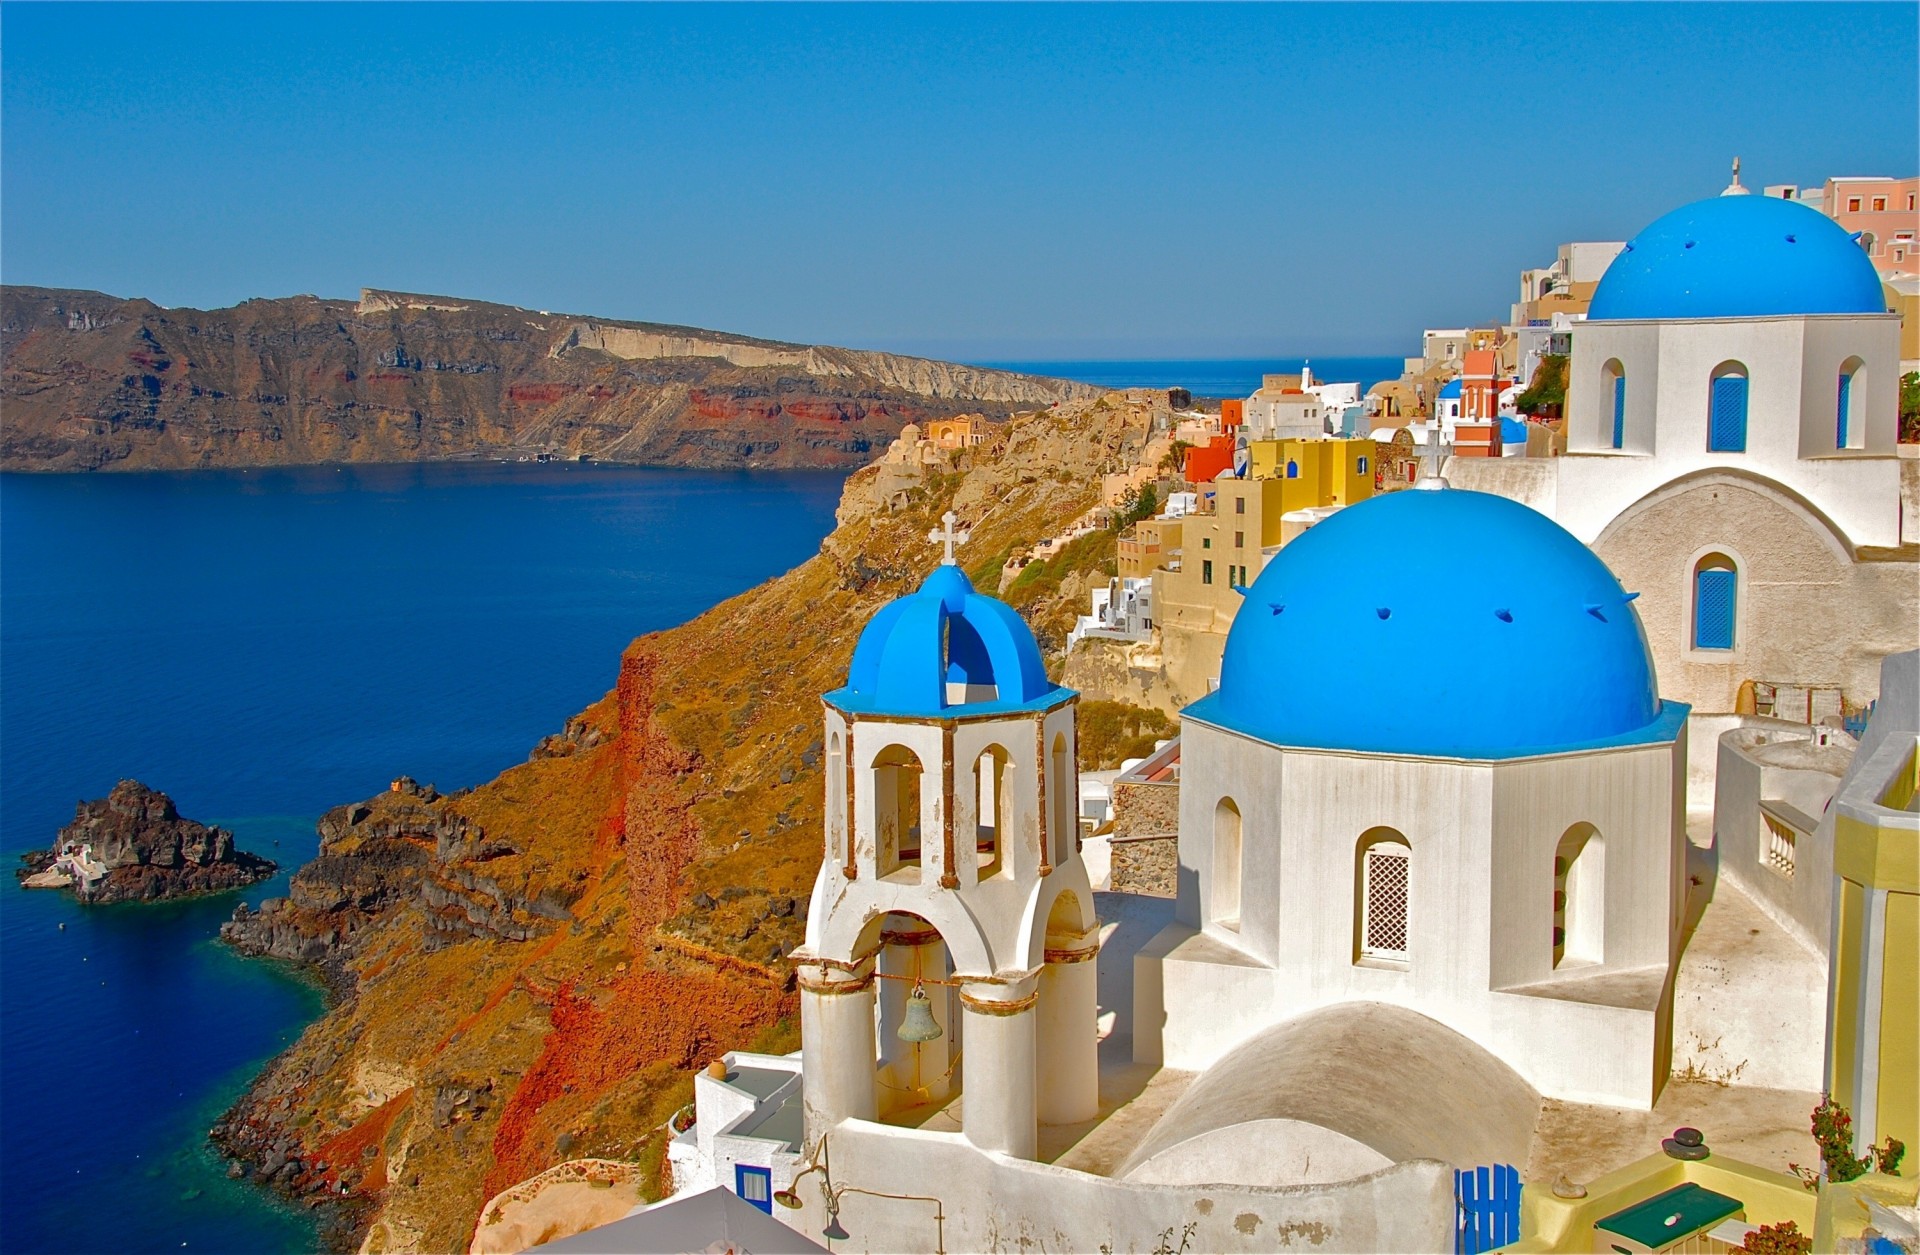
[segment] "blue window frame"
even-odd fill
[[[1849,371],[1839,375],[1838,380],[1836,420],[1836,448],[1845,449],[1848,445],[1853,373]]]
[[[1744,374],[1731,373],[1714,376],[1711,391],[1709,435],[1709,450],[1719,452],[1745,452],[1747,432],[1748,380]]]
[[[1624,373],[1614,374],[1613,381],[1611,442],[1611,447],[1616,450],[1624,448],[1626,398],[1626,378]]]
[[[1297,462],[1293,460],[1289,460],[1286,465],[1286,477],[1292,479],[1298,477],[1298,467]]]
[[[736,1192],[742,1199],[771,1215],[772,1207],[771,1175],[769,1168],[744,1165],[736,1165]]]
[[[1702,567],[1695,572],[1694,609],[1694,649],[1731,650],[1734,645],[1737,590],[1737,574],[1735,570],[1716,567]]]

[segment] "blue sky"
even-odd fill
[[[1286,355],[1409,351],[1419,328],[1502,317],[1522,267],[1546,262],[1562,239],[1623,238],[1669,207],[1718,191],[1737,152],[1750,184],[1920,170],[1920,5],[1871,5],[849,6],[59,5],[12,2],[0,8],[0,278],[203,306],[302,292],[351,297],[362,285],[446,293],[528,306],[966,358]]]

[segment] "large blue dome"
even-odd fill
[[[1654,221],[1628,242],[1606,271],[1594,293],[1588,313],[1590,320],[1686,319],[1821,314],[1873,314],[1887,312],[1881,282],[1870,260],[1847,231],[1822,213],[1794,201],[1755,195],[1730,195],[1688,204]]]
[[[826,700],[848,713],[936,718],[956,713],[982,713],[1051,705],[1071,694],[1048,678],[1038,645],[1022,617],[1004,602],[977,593],[958,566],[943,563],[930,574],[917,591],[885,605],[871,618],[855,647],[846,686],[825,695]]]
[[[1400,491],[1348,506],[1286,545],[1247,591],[1226,643],[1219,689],[1182,713],[1278,745],[1439,757],[1498,758],[1671,738],[1687,707],[1659,700],[1648,645],[1630,597],[1594,552],[1544,515],[1506,498],[1456,489]]]

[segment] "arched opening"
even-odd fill
[[[1696,563],[1693,574],[1693,628],[1691,636],[1693,648],[1701,650],[1732,650],[1736,641],[1738,590],[1738,572],[1734,559],[1723,553],[1709,553]]]
[[[1742,452],[1746,449],[1749,382],[1747,369],[1741,362],[1727,361],[1715,368],[1711,375],[1709,403],[1709,452]]]
[[[883,877],[907,870],[917,882],[921,863],[921,762],[913,751],[896,743],[884,749],[873,761],[873,794],[878,873]]]
[[[1554,858],[1553,929],[1553,967],[1602,963],[1604,955],[1605,841],[1591,824],[1581,822],[1568,829],[1558,843]]]
[[[1363,833],[1356,846],[1355,960],[1400,964],[1408,962],[1410,950],[1410,845],[1405,836],[1393,828],[1379,827]]]
[[[974,764],[976,814],[976,835],[975,854],[977,880],[985,880],[1003,871],[1005,866],[1002,854],[1007,814],[1005,775],[1010,758],[1008,752],[1000,745],[990,745],[979,755]]]
[[[1042,860],[1050,866],[1061,862],[1077,850],[1078,828],[1078,781],[1073,772],[1064,733],[1057,733],[1052,743],[1049,796],[1052,806],[1052,822],[1049,837],[1052,847],[1050,854]]]
[[[1602,366],[1602,395],[1609,407],[1610,435],[1609,447],[1618,450],[1625,448],[1626,392],[1626,375],[1623,364],[1617,359],[1610,359]]]
[[[1856,356],[1843,363],[1838,374],[1836,406],[1836,449],[1864,448],[1866,432],[1864,409],[1866,392],[1863,360]]]
[[[953,1097],[958,1088],[960,1019],[952,979],[954,966],[952,952],[934,923],[917,914],[893,911],[877,918],[862,939],[868,947],[878,946],[875,981],[879,1069],[875,1077],[880,1115],[890,1123],[919,1124]],[[928,1001],[927,1011],[940,1033],[929,1037],[911,1030],[924,1022],[909,1008],[916,987]],[[903,1025],[910,1029],[906,1038],[901,1035]]]
[[[1237,931],[1240,924],[1243,857],[1242,816],[1236,803],[1231,798],[1222,798],[1215,807],[1212,865],[1211,915],[1215,923]]]
[[[1290,479],[1298,478],[1299,468],[1296,460],[1289,459],[1286,465],[1286,477]]]
[[[845,865],[850,861],[848,857],[845,807],[846,787],[845,760],[840,732],[836,730],[830,735],[825,780],[825,806],[827,841],[827,858],[830,863]]]

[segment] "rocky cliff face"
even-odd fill
[[[15,470],[162,469],[494,457],[591,457],[653,466],[853,467],[868,461],[907,424],[974,411],[995,417],[1093,393],[1082,385],[875,352],[783,344],[685,328],[589,320],[482,303],[368,290],[358,302],[302,297],[252,301],[224,310],[164,309],[147,301],[72,290],[8,287],[0,291],[0,408],[0,468]]]
[[[692,1072],[726,1049],[793,1050],[799,1033],[786,956],[800,941],[821,847],[820,693],[839,685],[861,626],[883,602],[914,587],[939,557],[925,534],[950,506],[972,530],[960,560],[989,589],[1010,550],[1056,532],[1095,502],[1101,472],[1118,469],[1143,433],[1126,409],[1095,401],[1013,419],[992,440],[900,496],[872,467],[848,480],[836,529],[813,560],[681,627],[635,641],[620,662],[616,689],[494,782],[445,798],[399,790],[326,816],[321,857],[294,877],[290,898],[236,918],[225,935],[248,950],[325,963],[341,998],[260,1080],[215,1132],[242,1171],[295,1193],[346,1201],[364,1251],[466,1249],[485,1199],[564,1160],[588,1157],[634,1162],[650,1180],[664,1155],[669,1117],[691,1097]],[[1058,612],[1078,586],[1035,580],[1021,590],[1034,612]]]
[[[60,831],[54,848],[27,854],[19,877],[30,887],[70,887],[82,901],[99,902],[164,899],[239,888],[269,877],[277,868],[272,861],[235,848],[231,831],[181,817],[170,797],[133,780],[123,780],[103,799],[78,804],[74,821]]]

